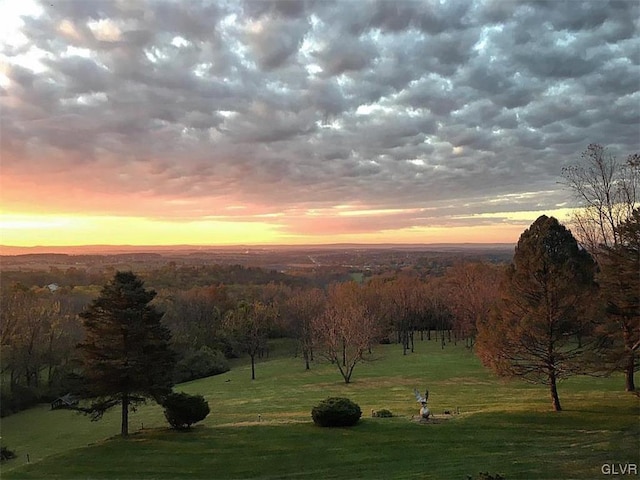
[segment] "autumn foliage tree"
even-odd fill
[[[150,398],[160,403],[163,397],[171,392],[175,356],[170,347],[171,332],[161,323],[163,314],[150,304],[156,295],[155,291],[146,289],[142,280],[130,271],[117,273],[103,288],[98,298],[92,301],[80,315],[85,329],[85,341],[79,345],[84,365],[84,375],[88,392],[94,399],[90,406],[82,410],[96,420],[111,408],[121,404],[121,435],[125,438],[128,434],[129,409]]]
[[[47,288],[27,287],[20,283],[10,284],[0,286],[0,371],[3,381],[0,404],[0,415],[4,416],[35,404],[42,397],[56,397],[69,391],[71,374],[76,362],[74,357],[75,345],[82,339],[82,330],[77,315],[79,309],[76,309],[66,288],[53,292]]]
[[[500,375],[519,377],[531,382],[549,385],[553,408],[557,411],[561,410],[557,387],[558,381],[571,375],[585,372],[584,355],[594,345],[589,341],[578,341],[578,336],[584,336],[589,326],[581,317],[582,311],[594,294],[594,263],[588,253],[579,247],[571,233],[554,218],[542,215],[520,237],[503,286],[501,302],[488,320],[480,324],[476,349],[482,361]]]
[[[223,322],[226,312],[235,306],[224,285],[210,285],[203,287],[193,287],[185,291],[160,292],[160,298],[165,314],[162,321],[171,329],[174,348],[179,352],[189,353],[206,346],[214,350],[228,350],[221,335]]]
[[[387,283],[386,296],[384,297],[392,320],[393,325],[397,331],[399,343],[403,345],[403,354],[406,355],[409,351],[414,352],[414,334],[418,327],[420,316],[426,311],[428,303],[422,283],[418,278],[404,275],[398,277],[391,282]]]
[[[477,325],[486,320],[494,307],[498,297],[498,289],[503,270],[493,265],[477,262],[457,263],[448,270],[445,275],[449,304],[454,316],[454,328],[456,336],[465,339],[467,346],[473,346],[477,333]]]
[[[362,297],[362,291],[356,282],[349,282],[338,284],[333,284],[328,287],[326,310],[313,321],[313,329],[320,347],[325,357],[338,367],[345,383],[350,383],[355,366],[363,360],[363,355],[368,351],[377,335],[377,327],[372,315],[368,311]]]
[[[52,298],[50,294],[45,296],[39,295],[33,291],[20,286],[16,286],[2,293],[2,321],[0,325],[0,344],[2,348],[2,373],[8,372],[9,385],[11,389],[20,384],[26,387],[38,388],[41,377],[41,372],[47,363],[47,345],[49,336],[55,333],[54,326],[60,315],[60,302]]]

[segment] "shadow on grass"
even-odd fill
[[[608,410],[589,407],[568,412],[524,412],[479,413],[436,424],[420,425],[399,417],[387,419],[365,418],[354,427],[336,428],[319,428],[310,422],[275,425],[268,424],[228,427],[198,425],[186,432],[160,428],[142,431],[128,439],[114,438],[102,444],[70,452],[8,473],[7,478],[82,478],[211,478],[212,472],[216,472],[216,478],[328,478],[341,479],[364,478],[464,478],[482,471],[500,472],[510,480],[521,478],[593,478],[596,467],[612,459],[607,444],[620,442],[617,455],[628,460],[637,454],[637,443],[633,445],[633,435],[638,433],[637,426],[626,432],[612,431],[609,423],[604,430],[597,420]]]

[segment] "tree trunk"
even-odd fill
[[[625,390],[629,392],[635,391],[634,373],[635,367],[635,353],[631,352],[628,356],[627,364],[625,370]]]
[[[53,383],[52,378],[52,374],[54,366],[53,363],[53,350],[52,346],[53,344],[53,340],[52,335],[49,336],[48,355],[48,366],[47,385],[50,389]]]
[[[350,383],[350,379],[353,369],[346,368],[346,365],[344,366],[341,365],[337,358],[334,357],[335,360],[341,374],[344,380],[345,384],[349,384]]]
[[[555,411],[560,411],[562,410],[557,390],[556,379],[555,373],[549,373],[550,386],[550,390],[552,401],[552,405]]]
[[[122,409],[121,432],[121,437],[128,437],[128,424],[129,402],[129,398],[128,393],[122,393]]]
[[[349,384],[350,383],[350,379],[352,375],[353,370],[353,366],[351,367],[346,369],[345,373],[343,375],[345,383],[345,384]]]
[[[342,348],[342,366],[345,367],[346,367],[346,343],[347,342],[343,341]]]
[[[308,350],[304,349],[303,350],[303,355],[305,362],[305,369],[308,370],[310,369],[310,365],[309,354]]]
[[[49,388],[51,388],[53,383],[53,371],[54,365],[53,367],[53,362],[50,362],[48,366],[48,371],[47,384]]]
[[[255,380],[255,354],[251,354],[253,355],[250,355],[251,361],[251,379],[254,380]]]

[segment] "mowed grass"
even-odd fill
[[[579,479],[608,478],[601,472],[602,464],[640,464],[639,397],[622,391],[623,380],[619,375],[608,379],[584,377],[573,378],[559,385],[564,412],[552,412],[547,388],[498,379],[484,369],[470,351],[461,346],[447,345],[443,351],[437,342],[416,342],[416,352],[404,357],[398,345],[378,346],[363,364],[356,366],[352,384],[345,385],[334,366],[319,362],[305,372],[301,358],[294,358],[280,347],[281,355],[258,363],[256,381],[250,381],[250,367],[241,361],[229,373],[180,385],[175,389],[204,395],[212,410],[208,418],[189,432],[169,431],[159,406],[146,404],[131,416],[131,438],[119,439],[119,411],[110,412],[101,422],[90,422],[87,418],[68,411],[50,411],[46,405],[2,420],[2,444],[16,451],[18,458],[2,466],[1,478],[98,478],[139,479],[213,478],[402,479],[465,479],[484,470],[511,479]],[[349,397],[361,406],[364,419],[354,428],[322,429],[311,424],[310,409],[321,400],[336,395]],[[439,423],[421,425],[411,421],[419,407],[412,394],[415,387],[430,390],[429,404]],[[394,418],[371,418],[371,409],[391,409]],[[444,415],[445,410],[456,412],[460,414]]]

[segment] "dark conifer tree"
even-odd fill
[[[171,391],[172,384],[171,380],[175,363],[175,356],[170,347],[171,332],[161,323],[163,314],[150,304],[157,292],[145,289],[143,281],[131,272],[117,272],[112,280],[104,286],[98,298],[91,302],[81,314],[86,335],[84,342],[79,345],[84,362],[84,374],[89,395],[94,398],[93,404],[83,410],[95,420],[99,419],[106,410],[120,404],[122,408],[121,435],[127,437],[129,409],[151,397],[158,402]]]
[[[595,345],[590,336],[592,325],[585,316],[589,302],[595,292],[593,279],[595,266],[589,254],[578,246],[572,234],[554,218],[542,215],[521,235],[502,290],[502,299],[492,316],[480,325],[477,350],[482,362],[501,375],[519,377],[531,382],[549,385],[553,408],[557,411],[561,410],[557,387],[558,381],[571,375],[585,372],[586,367],[585,356]]]

